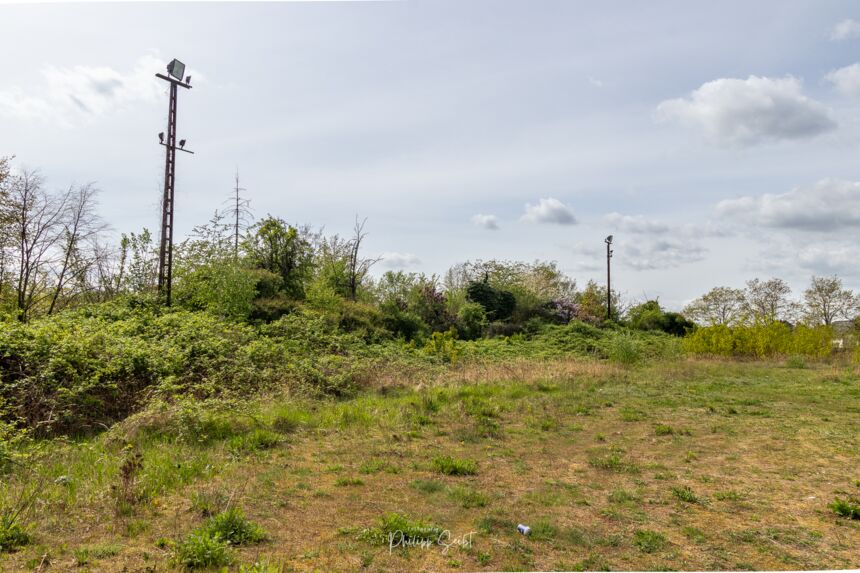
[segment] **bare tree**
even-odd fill
[[[813,276],[809,287],[804,291],[805,317],[809,323],[831,325],[833,321],[840,318],[847,319],[853,318],[853,314],[857,311],[858,299],[852,291],[844,288],[841,279],[835,276],[831,277],[817,277]]]
[[[693,301],[684,308],[683,313],[686,317],[700,324],[713,325],[731,325],[741,321],[745,298],[743,290],[726,287],[715,287],[709,292]]]
[[[61,295],[70,282],[78,284],[78,292],[88,290],[89,286],[87,280],[90,269],[94,262],[94,242],[106,226],[95,211],[95,199],[97,191],[91,183],[69,190],[64,216],[62,238],[59,246],[61,250],[61,258],[47,314],[53,314]]]
[[[349,252],[347,262],[347,283],[350,300],[356,301],[357,296],[357,290],[373,265],[380,261],[382,257],[374,258],[361,258],[359,254],[362,243],[368,234],[364,230],[367,218],[359,222],[358,216],[356,216],[352,239],[349,242]]]
[[[63,218],[69,198],[69,193],[53,196],[44,191],[42,178],[36,171],[25,170],[19,175],[13,177],[9,189],[9,196],[4,209],[9,220],[16,266],[15,273],[16,304],[19,320],[27,321],[34,306],[43,299],[49,283],[48,279],[56,251],[56,247],[62,236]]]
[[[247,190],[239,185],[239,173],[237,168],[235,176],[235,185],[231,197],[226,201],[229,205],[227,212],[229,213],[232,227],[233,249],[233,258],[238,260],[240,237],[249,224],[254,219],[250,207],[250,200],[242,197],[240,193]]]
[[[7,284],[10,279],[10,248],[12,244],[11,225],[12,221],[9,206],[9,190],[10,176],[9,157],[0,157],[0,302],[4,301],[4,295]]]
[[[794,320],[797,310],[797,305],[789,297],[792,291],[786,282],[778,278],[773,278],[763,282],[757,278],[747,282],[745,293],[744,309],[750,319],[763,321],[786,320]]]

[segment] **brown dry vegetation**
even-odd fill
[[[741,363],[684,360],[625,369],[590,360],[473,364],[404,381],[388,372],[369,393],[337,403],[273,396],[252,405],[218,411],[233,435],[221,439],[153,438],[153,428],[172,427],[191,415],[171,406],[134,417],[97,440],[50,450],[32,463],[31,474],[45,476],[49,484],[30,518],[34,544],[0,557],[3,570],[171,571],[171,544],[205,521],[192,499],[225,499],[266,530],[270,539],[265,543],[232,549],[233,569],[262,560],[284,571],[367,571],[813,569],[860,567],[860,522],[837,517],[827,506],[837,497],[860,494],[860,382],[852,368],[822,364],[798,370],[774,363]],[[362,534],[389,511],[437,525],[459,537],[474,531],[471,548],[394,548],[370,543]],[[143,470],[134,487],[152,492],[128,511],[118,512],[112,492],[127,440],[143,450]],[[477,462],[477,475],[445,475],[434,470],[433,459],[445,456]],[[281,443],[250,447],[235,440],[255,428],[281,428]],[[515,531],[518,523],[530,524],[534,533],[526,538]]]

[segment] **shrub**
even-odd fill
[[[720,325],[699,328],[684,339],[683,346],[687,352],[704,355],[739,356],[762,358],[776,356],[787,356],[821,358],[829,356],[832,351],[832,331],[830,327],[822,326],[809,327],[804,325],[799,325],[793,328],[783,322],[771,321],[731,327]]]
[[[424,349],[427,354],[439,358],[442,362],[451,363],[456,363],[459,357],[460,352],[457,343],[455,329],[444,332],[434,332],[428,341]]]
[[[465,303],[460,309],[457,316],[457,329],[461,338],[465,340],[473,340],[482,337],[488,324],[487,315],[484,308],[481,304],[472,302],[473,303]]]
[[[641,349],[639,343],[635,337],[627,333],[618,333],[610,339],[608,353],[610,360],[626,365],[632,365],[639,361],[642,355]]]
[[[217,535],[204,531],[191,533],[183,540],[175,544],[173,560],[175,564],[186,569],[197,569],[229,565],[232,560],[228,544]]]
[[[432,461],[432,466],[435,471],[447,475],[458,476],[473,475],[477,474],[477,465],[474,461],[465,459],[458,459],[448,456],[435,457]]]

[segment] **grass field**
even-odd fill
[[[460,365],[426,380],[393,380],[348,400],[332,401],[275,395],[253,403],[184,403],[149,408],[94,439],[48,443],[2,485],[5,507],[22,506],[32,543],[0,557],[2,571],[163,571],[177,568],[177,556],[204,554],[242,571],[367,571],[797,569],[860,568],[860,521],[837,515],[828,505],[860,496],[860,382],[855,370],[846,366],[691,360],[661,362],[629,368],[585,359]],[[255,528],[226,552],[199,541],[215,514],[238,508]],[[408,540],[450,531],[449,546],[389,548],[388,530],[406,531]],[[516,532],[519,522],[531,526],[529,537]]]

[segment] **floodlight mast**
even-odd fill
[[[168,124],[165,142],[164,133],[159,133],[159,144],[166,147],[164,187],[162,205],[162,217],[159,259],[158,292],[168,307],[172,303],[171,291],[172,279],[175,175],[176,135],[177,87],[192,88],[188,81],[182,81],[186,65],[174,58],[167,67],[168,75],[160,74],[155,74],[158,78],[169,82],[169,103]],[[179,148],[182,152],[194,153],[183,148]]]
[[[611,276],[610,274],[611,260],[613,253],[611,246],[613,239],[613,235],[609,235],[605,240],[607,251],[607,298],[606,302],[607,308],[607,320],[611,320],[612,316],[611,311]]]

